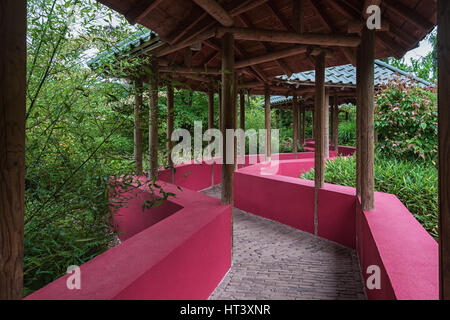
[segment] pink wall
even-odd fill
[[[438,299],[438,245],[401,202],[393,195],[376,193],[375,211],[360,213],[360,202],[355,196],[355,188],[327,184],[319,190],[317,211],[318,217],[318,236],[325,238],[351,248],[356,248],[365,280],[367,280],[367,267],[375,265],[381,268],[381,290],[367,290],[369,299]],[[235,175],[235,206],[240,209],[314,234],[314,183],[296,178],[305,167],[313,167],[313,159],[281,161],[277,175],[263,176],[260,171],[266,164],[255,165],[239,170]]]
[[[147,299],[183,299],[207,299],[220,282],[231,266],[231,207],[220,205],[220,200],[186,189],[181,192],[174,186],[164,184],[164,190],[178,195],[170,200],[182,209],[81,266],[82,289],[71,291],[66,288],[66,281],[68,276],[64,276],[40,290],[27,297],[28,300],[76,300]]]
[[[356,222],[355,220],[356,208],[355,189],[336,185],[326,184],[324,188],[319,190],[318,197],[318,234],[319,236],[343,245],[350,248],[355,249],[356,231]]]
[[[135,189],[123,196],[123,201],[127,201],[125,206],[120,206],[113,214],[113,224],[119,235],[120,240],[124,241],[132,237],[138,233],[148,228],[170,216],[183,208],[183,207],[171,201],[165,201],[162,205],[143,210],[143,205],[146,201],[150,201],[157,198],[153,196],[148,192],[141,189]]]
[[[370,299],[390,299],[394,297],[399,300],[438,299],[439,295],[438,279],[439,275],[438,260],[438,244],[395,196],[390,194],[376,193],[375,198],[375,210],[371,212],[364,212],[362,222],[362,258],[363,272],[369,265],[377,265],[381,267],[383,274],[383,283],[382,290],[366,290]]]
[[[279,176],[263,176],[259,173],[264,164],[260,164],[239,170],[235,173],[234,184],[234,206],[244,211],[291,226],[310,233],[314,233],[314,190],[311,186],[314,184],[309,181],[303,181],[298,178]]]

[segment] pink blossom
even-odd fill
[[[392,110],[394,111],[398,111],[399,109],[400,108],[396,107]]]

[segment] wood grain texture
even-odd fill
[[[136,169],[135,173],[139,176],[143,174],[143,82],[141,78],[135,80],[135,92],[134,115],[134,156]]]
[[[214,129],[214,118],[215,112],[214,107],[214,90],[212,86],[212,84],[209,88],[208,93],[208,128],[210,129]]]
[[[25,158],[25,120],[26,98],[26,1],[20,0],[6,0],[0,2],[0,38],[2,42],[0,53],[0,189],[0,300],[21,299],[23,292],[23,252],[24,220]]]
[[[268,161],[271,157],[271,108],[270,95],[270,91],[269,87],[266,86],[265,91],[265,119],[266,139],[266,155]]]
[[[235,168],[235,164],[231,163],[235,153],[234,143],[228,139],[226,132],[227,129],[235,129],[236,123],[235,109],[236,103],[236,88],[234,68],[235,58],[234,39],[232,34],[225,34],[222,39],[222,103],[221,114],[222,124],[221,128],[224,139],[223,148],[223,159],[224,163],[222,167],[222,204],[233,204],[233,180]]]
[[[150,67],[151,71],[149,83],[150,84],[149,101],[149,160],[150,164],[149,169],[150,177],[153,178],[158,176],[158,146],[159,142],[158,135],[158,115],[159,111],[158,100],[158,90],[159,82],[158,65],[156,60],[152,61],[152,62]]]
[[[295,94],[293,97],[293,148],[292,152],[297,154],[298,150],[298,134],[299,128],[298,129],[299,122],[299,118],[298,120],[299,114],[299,109],[298,98]]]
[[[439,244],[440,254],[440,298],[446,300],[450,300],[450,165],[449,161],[450,157],[450,82],[449,78],[450,72],[450,3],[444,0],[440,0],[438,4],[438,48],[439,70],[438,116],[439,120],[439,135],[438,139],[439,143],[439,234],[440,240]]]
[[[361,181],[361,195],[362,209],[366,211],[371,211],[374,207],[374,56],[374,42],[375,36],[374,31],[364,28],[362,34],[361,53],[360,76],[360,106],[361,110],[360,131],[360,143],[361,151],[360,153],[361,173],[360,177]]]
[[[327,88],[325,92],[324,113],[324,118],[325,116],[324,123],[324,155],[325,159],[328,159],[330,154],[329,152],[330,148],[330,135],[329,137],[330,129],[330,96],[329,91]]]
[[[323,188],[324,184],[324,175],[325,137],[325,53],[322,53],[316,57],[316,67],[315,65],[316,75],[315,100],[314,131],[315,143],[315,188]]]

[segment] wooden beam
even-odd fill
[[[204,68],[198,68],[200,67],[193,68],[178,66],[170,65],[172,66],[165,67],[161,67],[159,68],[159,72],[164,73],[171,73],[192,74],[199,74],[216,75],[220,75],[221,71],[219,69],[215,68],[209,68],[205,66]]]
[[[294,47],[282,50],[276,52],[272,52],[261,56],[251,58],[246,60],[238,61],[236,64],[236,68],[242,68],[267,62],[273,61],[279,59],[288,57],[299,54],[306,53],[309,46],[299,45]]]
[[[245,131],[245,96],[244,92],[241,91],[240,96],[240,128]]]
[[[174,131],[174,120],[175,115],[174,100],[174,89],[172,84],[170,81],[167,85],[167,110],[168,108],[167,115],[167,152],[168,164],[171,169],[172,173],[171,179],[173,184],[174,176],[174,165],[173,160],[171,156],[174,144],[171,138]]]
[[[323,53],[316,57],[316,75],[315,108],[314,125],[315,147],[315,188],[323,188],[324,184],[325,146],[325,75],[325,54]]]
[[[208,128],[210,129],[214,129],[214,117],[215,113],[214,108],[214,89],[211,83],[208,90]]]
[[[301,127],[301,131],[300,144],[303,146],[305,144],[306,136],[306,109],[305,105],[302,105],[301,110],[301,115],[302,113],[301,119],[302,117],[301,123],[302,123]]]
[[[235,151],[234,146],[234,137],[230,140],[226,133],[227,129],[235,129],[236,124],[235,117],[235,107],[236,101],[235,92],[235,79],[234,66],[235,60],[234,39],[232,34],[226,32],[222,39],[222,106],[221,111],[222,117],[222,124],[221,128],[224,140],[223,145],[222,185],[222,190],[221,199],[223,204],[233,204],[233,184],[235,165],[231,159],[234,159],[234,155]]]
[[[362,41],[359,53],[361,55],[359,67],[360,68],[359,87],[359,97],[358,106],[361,112],[359,132],[360,136],[360,144],[361,150],[360,154],[361,184],[361,196],[362,210],[366,211],[370,211],[374,209],[374,69],[375,47],[375,31],[364,28],[362,34]]]
[[[293,97],[292,107],[293,115],[293,148],[292,152],[296,154],[297,156],[298,148],[298,136],[299,126],[298,128],[299,122],[299,118],[298,120],[299,114],[299,109],[298,98],[295,94]]]
[[[438,96],[438,112],[439,132],[438,136],[439,152],[439,235],[440,289],[440,298],[443,300],[450,300],[450,164],[448,160],[450,152],[450,78],[449,80],[450,68],[450,2],[443,0],[438,0],[438,43],[439,79],[438,85],[439,89]]]
[[[152,61],[150,66],[151,72],[149,80],[150,89],[149,96],[149,161],[150,177],[157,179],[159,166],[158,163],[158,146],[159,142],[158,135],[158,124],[159,126],[158,117],[159,110],[158,101],[158,90],[159,82],[158,65],[156,60]]]
[[[290,77],[293,73],[292,71],[285,62],[280,59],[277,59],[276,62],[283,71],[284,73]],[[238,17],[245,27],[254,27],[248,19],[243,15],[239,16]],[[271,53],[273,50],[272,46],[269,43],[265,42],[259,42],[265,49],[267,53]]]
[[[178,44],[170,46],[167,46],[163,48],[158,50],[155,54],[156,57],[162,57],[169,54],[191,46],[199,42],[202,42],[208,39],[212,38],[216,36],[216,31],[213,29],[209,29],[193,38],[188,41]]]
[[[265,119],[266,139],[266,161],[270,161],[271,157],[271,104],[270,100],[271,96],[270,89],[267,85],[265,88]]]
[[[125,17],[129,23],[133,25],[139,22],[154,10],[163,0],[141,0],[138,4],[133,6],[133,7],[130,11],[125,14]]]
[[[293,26],[293,30],[297,33],[302,34],[305,32],[304,17],[304,6],[305,0],[292,0],[293,2],[293,20],[292,24]]]
[[[191,0],[194,2],[199,6],[205,10],[207,12],[216,20],[222,25],[225,27],[231,27],[234,25],[234,21],[230,14],[220,5],[214,0]]]
[[[142,78],[135,79],[135,93],[134,116],[134,154],[136,170],[136,174],[140,177],[143,173],[143,82]]]
[[[219,27],[217,31],[219,35],[226,33],[232,33],[237,40],[260,41],[279,43],[302,44],[324,46],[333,46],[356,47],[360,44],[360,38],[354,35],[330,34],[314,34],[310,33],[306,34],[298,34],[293,32],[268,30],[262,29],[236,28],[229,28]]]
[[[330,129],[329,124],[330,116],[329,118],[330,110],[330,98],[329,89],[325,89],[324,110],[324,158],[328,160],[330,153],[329,154],[330,144],[330,139],[329,135]]]
[[[400,2],[396,0],[386,0],[382,2],[383,6],[394,12],[422,31],[428,31],[434,28],[434,24],[409,7]]]
[[[0,38],[2,42],[2,48],[0,52],[0,172],[1,179],[0,184],[0,300],[21,300],[23,296],[23,260],[25,184],[25,131],[26,89],[26,24],[27,20],[26,11],[26,0],[5,0],[0,4],[1,9]]]

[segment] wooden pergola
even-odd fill
[[[300,0],[170,0],[98,0],[125,16],[130,23],[139,23],[156,32],[160,37],[140,53],[151,56],[150,100],[150,172],[157,175],[157,119],[159,75],[165,73],[183,76],[192,88],[200,90],[211,83],[211,79],[221,78],[221,130],[236,129],[236,102],[239,89],[251,90],[252,94],[264,94],[266,98],[266,127],[270,130],[270,95],[302,95],[293,88],[277,85],[276,76],[316,69],[316,83],[314,88],[315,136],[316,145],[315,160],[316,202],[318,190],[324,186],[326,106],[325,67],[351,63],[357,66],[357,196],[361,197],[362,210],[371,211],[374,205],[374,134],[373,130],[374,98],[374,59],[392,56],[400,57],[413,48],[438,24],[439,28],[439,129],[440,257],[440,270],[441,298],[450,300],[450,165],[447,160],[450,149],[450,82],[448,78],[450,71],[450,4],[445,0],[324,0],[320,1]],[[0,99],[1,103],[0,132],[1,159],[0,170],[2,178],[0,186],[0,299],[22,299],[25,144],[26,72],[26,0],[7,0],[2,2],[3,19],[0,25],[0,37],[3,41],[3,48],[0,52]],[[235,168],[234,164],[224,164],[222,171],[222,202],[229,205],[233,200],[233,176]],[[371,5],[381,5],[382,29],[370,30],[366,27],[367,9]],[[169,94],[169,110],[173,110],[173,100]],[[228,152],[225,138],[223,157]]]

